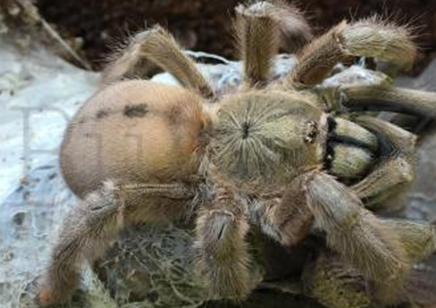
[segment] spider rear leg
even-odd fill
[[[102,78],[101,82],[103,86],[108,85],[121,80],[137,78],[144,79],[148,79],[155,73],[161,71],[161,69],[158,65],[154,63],[141,51],[142,47],[150,36],[152,35],[152,30],[141,32],[128,39],[124,46],[115,51],[110,55],[107,63],[102,72]]]
[[[156,71],[157,66],[165,70],[176,78],[183,86],[192,90],[206,98],[210,98],[214,97],[214,93],[208,82],[196,67],[194,62],[184,53],[172,35],[158,25],[149,30],[141,32],[135,35],[115,59],[103,72],[103,84],[109,84],[127,78],[140,78],[149,77],[151,71]]]
[[[333,28],[325,34],[316,39],[302,50],[297,57],[297,62],[296,66],[289,76],[288,79],[290,86],[304,87],[309,86],[313,86],[319,83],[329,75],[338,62],[345,61],[350,58],[355,56],[374,57],[382,61],[395,64],[403,68],[409,68],[413,62],[416,55],[416,48],[412,41],[411,36],[407,28],[381,22],[375,18],[371,18],[350,24],[344,21]]]
[[[111,183],[106,185],[100,191],[89,195],[85,200],[74,207],[63,221],[61,233],[53,250],[48,269],[40,284],[40,296],[39,300],[42,305],[49,305],[66,301],[81,279],[80,266],[84,259],[94,259],[100,256],[111,239],[113,239],[122,227],[122,205],[118,197],[115,192],[115,187]]]
[[[61,228],[61,232],[52,252],[48,268],[39,282],[40,286],[39,303],[43,306],[53,305],[67,300],[80,281],[81,275],[81,267],[85,261],[93,261],[104,253],[111,240],[113,240],[126,223],[137,221],[146,221],[156,220],[156,216],[144,216],[144,209],[134,206],[135,202],[144,198],[161,197],[175,199],[188,200],[194,196],[190,188],[182,184],[169,184],[165,185],[153,184],[149,185],[143,184],[117,185],[112,182],[106,182],[100,190],[90,194],[66,215]],[[171,210],[161,209],[163,217]],[[183,211],[179,207],[178,211]]]
[[[368,206],[380,205],[380,202],[393,195],[395,195],[405,190],[412,183],[414,176],[414,157],[416,149],[416,136],[390,123],[374,117],[366,116],[360,116],[355,119],[355,122],[381,136],[385,149],[381,150],[379,162],[369,174],[365,176],[362,180],[351,187],[354,193]]]
[[[247,245],[245,238],[249,228],[243,212],[239,205],[234,204],[235,200],[225,198],[224,200],[217,200],[208,207],[202,210],[198,216],[196,229],[197,239],[195,244],[196,256],[196,268],[201,278],[204,278],[209,286],[210,293],[209,297],[212,299],[225,299],[240,300],[245,298],[256,285],[257,282],[250,267],[250,258]]]

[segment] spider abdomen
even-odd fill
[[[194,94],[182,88],[147,81],[131,80],[112,85],[99,92],[88,100],[72,121],[67,131],[62,145],[61,162],[64,178],[74,193],[81,196],[100,187],[103,181],[109,179],[129,183],[158,183],[185,179],[197,171],[202,148],[200,133],[209,120],[202,109],[199,98]]]

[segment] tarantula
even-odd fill
[[[282,40],[306,29],[304,18],[292,7],[278,2],[258,1],[236,7],[237,42],[243,64],[244,81],[237,92],[219,96],[168,32],[157,26],[135,36],[103,73],[104,86],[87,101],[71,122],[62,143],[61,166],[66,183],[81,200],[65,219],[48,268],[40,283],[39,301],[45,305],[64,301],[79,283],[81,263],[98,258],[124,226],[133,223],[151,223],[181,220],[193,215],[196,220],[196,269],[209,285],[211,298],[244,299],[258,284],[246,238],[250,226],[254,226],[282,245],[293,247],[315,232],[322,236],[329,251],[339,254],[341,260],[356,269],[374,288],[374,298],[382,302],[391,302],[407,278],[412,265],[434,251],[435,236],[432,227],[426,223],[379,218],[369,209],[401,191],[412,181],[416,136],[401,127],[358,111],[393,111],[423,118],[436,112],[436,94],[393,87],[387,81],[376,85],[345,85],[338,87],[318,87],[337,64],[357,56],[371,57],[406,68],[412,64],[417,50],[407,29],[372,18],[351,23],[344,21],[303,48],[297,55],[296,67],[279,81],[271,78],[272,62]],[[183,87],[167,85],[139,79],[155,64],[171,73]]]

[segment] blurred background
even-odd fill
[[[178,39],[188,49],[205,51],[234,59],[232,28],[230,19],[239,0],[122,0],[32,0],[45,20],[78,50],[79,54],[96,70],[100,69],[106,57],[116,42],[122,41],[130,34],[157,23],[166,26]],[[298,1],[282,0],[297,4],[309,20],[317,34],[344,19],[356,19],[377,14],[401,24],[408,24],[413,27],[417,43],[421,49],[416,65],[411,74],[417,74],[428,64],[436,49],[436,0],[320,0]],[[5,3],[20,2],[30,2],[22,0],[1,0]]]

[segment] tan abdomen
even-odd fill
[[[209,121],[203,112],[200,99],[195,95],[182,88],[147,81],[134,80],[123,82],[110,86],[91,97],[73,119],[64,137],[61,153],[61,165],[64,177],[73,192],[80,196],[98,188],[104,180],[111,179],[119,182],[162,183],[185,179],[197,171],[202,148],[199,137],[202,129]]]

